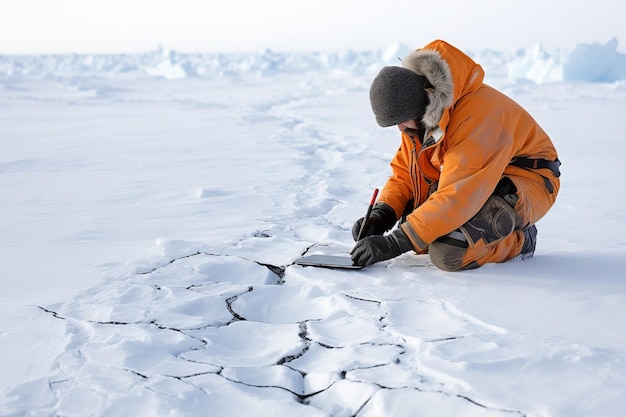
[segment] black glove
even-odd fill
[[[359,240],[351,252],[351,257],[354,263],[358,265],[367,266],[375,263],[393,258],[403,253],[413,249],[411,242],[401,229],[397,229],[387,236],[372,236]]]
[[[382,235],[393,227],[397,220],[395,212],[390,206],[384,203],[376,203],[372,210],[369,218],[362,233],[361,238],[373,235]],[[352,235],[354,240],[357,240],[364,218],[362,217],[355,222],[352,228]]]

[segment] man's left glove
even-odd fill
[[[377,235],[369,236],[357,242],[350,254],[353,261],[356,265],[366,266],[396,257],[403,253],[413,249],[411,242],[401,229],[397,229],[387,236]]]

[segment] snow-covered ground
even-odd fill
[[[472,54],[487,70],[487,81],[522,103],[552,136],[563,162],[562,188],[556,206],[540,223],[536,257],[459,273],[435,270],[426,256],[407,255],[354,272],[294,266],[292,262],[303,253],[347,253],[352,247],[350,227],[364,213],[373,189],[383,185],[400,138],[396,129],[379,129],[369,109],[368,87],[378,68],[404,55],[406,47],[398,44],[386,51],[310,54],[186,55],[161,50],[143,55],[0,57],[0,266],[0,415],[7,416],[240,416],[249,413],[277,416],[435,416],[621,417],[626,415],[626,192],[623,185],[626,153],[622,115],[626,113],[626,59],[611,41],[605,45],[581,45],[573,51],[552,53],[539,48],[516,51],[477,51]]]

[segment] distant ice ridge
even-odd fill
[[[268,49],[257,53],[207,53],[189,54],[161,49],[141,54],[0,56],[0,82],[23,78],[74,77],[161,77],[167,79],[177,79],[189,77],[221,77],[248,74],[263,76],[312,71],[334,71],[352,73],[374,72],[384,65],[398,65],[411,48],[401,44],[395,44],[384,50],[323,53],[278,53]],[[626,79],[626,55],[618,52],[618,40],[614,38],[603,44],[581,44],[568,51],[547,51],[540,44],[532,48],[513,51],[466,51],[485,68],[488,77],[515,80],[528,80],[538,83],[569,81],[604,82],[610,83]]]
[[[626,55],[617,52],[618,40],[614,38],[604,44],[580,44],[570,51],[550,54],[539,45],[530,50],[520,51],[510,62],[508,69],[508,79],[528,79],[538,83],[566,81],[607,82],[608,83],[626,79]]]

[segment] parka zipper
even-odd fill
[[[418,169],[419,171],[417,160],[418,154],[416,141],[414,135],[409,135],[413,145],[413,148],[411,154],[410,172],[414,196],[413,203],[413,210],[421,203],[420,200],[421,196],[420,189],[421,191],[420,183],[418,175]]]
[[[409,135],[413,145],[411,156],[411,167],[410,172],[414,195],[414,209],[422,203],[421,186],[420,175],[429,186],[436,180],[427,177],[419,167],[419,157],[425,149],[435,144],[435,138],[431,135],[421,145],[419,151],[418,150],[416,139],[413,135]]]

